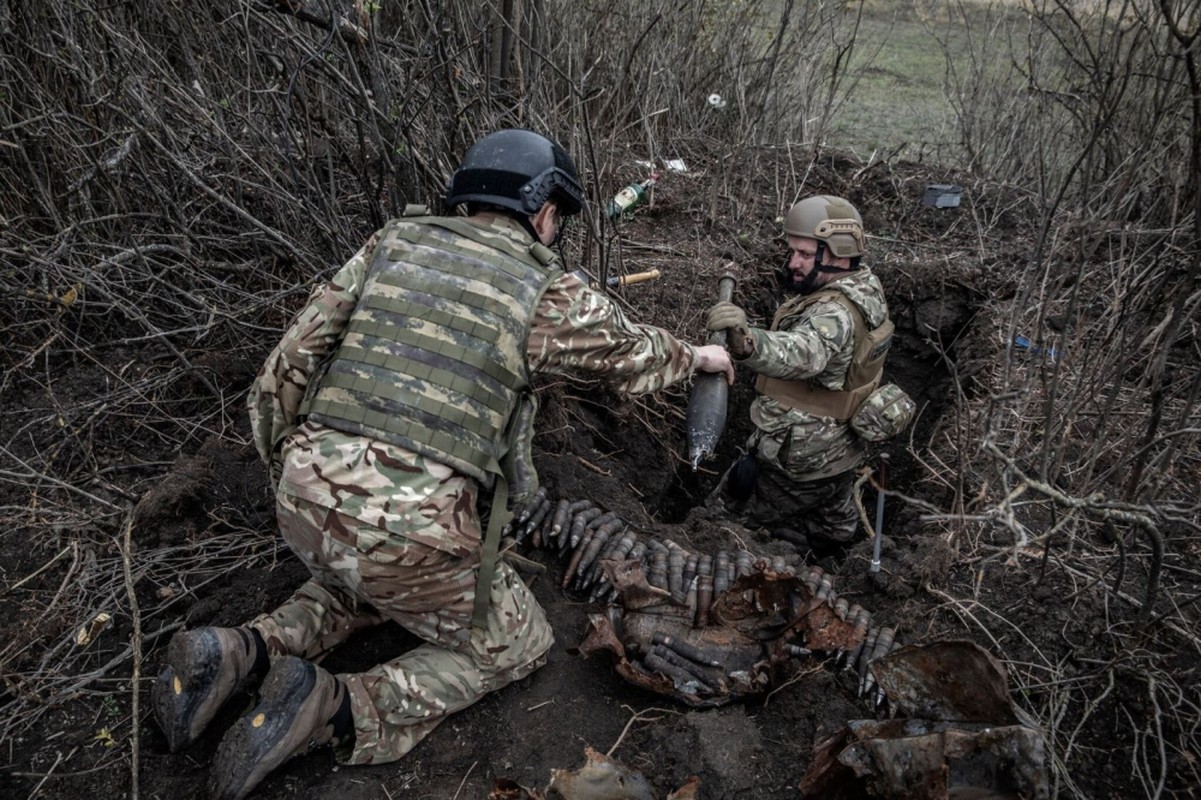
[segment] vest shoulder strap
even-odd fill
[[[558,256],[549,248],[536,241],[527,246],[522,246],[503,235],[490,234],[463,218],[456,217],[426,216],[405,221],[438,226],[485,246],[499,250],[527,264],[533,265],[544,271],[551,269],[558,269]]]

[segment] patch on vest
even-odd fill
[[[884,357],[891,347],[892,336],[889,336],[888,338],[878,344],[871,350],[867,360],[873,362]]]
[[[828,340],[833,340],[837,337],[838,330],[830,319],[818,318],[812,323],[821,336]]]

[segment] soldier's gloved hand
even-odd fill
[[[745,311],[738,306],[730,302],[722,301],[713,306],[708,313],[707,326],[710,331],[728,330],[727,348],[736,357],[745,357],[750,355],[754,348],[754,341],[750,334],[747,318]]]

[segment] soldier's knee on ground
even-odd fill
[[[773,538],[789,542],[803,555],[810,550],[809,538],[805,534],[790,528],[778,528],[771,531]]]

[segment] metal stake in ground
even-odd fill
[[[877,494],[875,528],[875,533],[873,545],[873,555],[870,568],[871,573],[879,572],[881,563],[881,546],[883,534],[883,521],[885,498],[887,491],[889,459],[888,453],[880,453],[878,459],[876,474],[876,484]]]
[[[689,458],[694,472],[701,461],[712,456],[724,430],[727,415],[729,386],[723,373],[706,373],[696,376],[690,398],[686,417]],[[731,302],[736,281],[732,273],[727,272],[720,277],[718,284],[719,301]],[[712,331],[707,343],[725,346],[727,342],[727,331]]]

